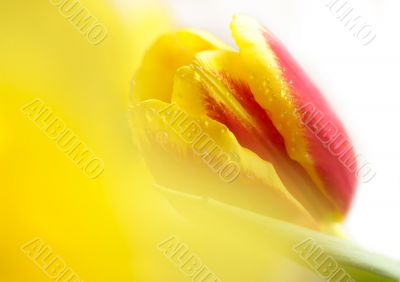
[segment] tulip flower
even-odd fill
[[[305,268],[310,268],[321,277],[331,281],[393,281],[399,274],[396,262],[365,252],[350,242],[328,234],[341,235],[335,228],[345,217],[351,207],[357,183],[357,163],[354,150],[342,124],[319,90],[286,49],[270,31],[251,18],[239,15],[233,19],[231,29],[239,50],[234,49],[204,31],[186,29],[161,36],[148,51],[134,79],[131,111],[134,139],[154,179],[157,187],[182,215],[197,227],[198,236],[208,236],[211,228],[213,235],[229,233],[229,241],[233,242],[243,234],[250,234],[255,250],[268,248],[269,263],[263,277],[269,281],[281,281],[289,269],[296,281],[318,281]],[[161,244],[164,255],[170,256],[171,242],[180,242],[173,236]],[[198,278],[193,271],[180,267],[185,274]],[[235,273],[227,281],[241,281]],[[170,258],[179,267],[181,261]],[[225,278],[232,271],[224,271]]]
[[[152,160],[150,164],[160,183],[187,191],[191,189],[190,178],[187,183],[180,177],[169,177],[154,163],[160,163],[160,158],[166,157],[165,161],[171,163],[170,159],[180,158],[175,163],[183,174],[191,174],[196,165],[204,166],[198,159],[207,159],[217,163],[221,159],[221,170],[217,173],[238,178],[229,183],[219,183],[220,178],[208,185],[203,185],[195,192],[217,198],[235,204],[244,205],[248,208],[289,221],[319,228],[342,220],[350,208],[356,186],[356,175],[345,163],[357,167],[354,151],[342,125],[316,86],[272,33],[253,19],[238,15],[232,22],[232,33],[240,51],[236,51],[210,35],[199,31],[185,30],[165,35],[158,40],[148,52],[135,78],[134,96],[137,122],[147,129],[141,136],[147,148],[145,155]],[[232,161],[226,156],[227,152],[232,154],[239,168],[222,162],[222,158]],[[156,152],[160,134],[165,137],[162,152]],[[182,136],[191,134],[190,140],[182,141]],[[206,145],[215,142],[219,146],[216,154],[213,145]],[[205,179],[213,179],[212,174]],[[240,197],[246,197],[247,201],[243,201]]]

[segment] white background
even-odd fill
[[[360,183],[354,205],[346,224],[347,231],[353,239],[366,248],[395,258],[400,259],[400,176],[399,168],[400,150],[399,125],[400,117],[399,78],[400,56],[399,24],[400,0],[381,0],[347,1],[354,9],[354,13],[363,17],[374,29],[377,37],[370,45],[365,46],[349,32],[330,10],[324,5],[328,0],[200,0],[165,0],[171,8],[173,14],[180,26],[202,28],[233,44],[230,34],[229,26],[233,13],[243,13],[258,18],[281,39],[322,90],[343,121],[354,142],[357,152],[372,164],[376,172],[376,177],[367,184]],[[338,0],[343,4],[345,0]]]

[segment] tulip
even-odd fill
[[[285,48],[270,31],[249,17],[237,15],[231,25],[233,36],[239,48],[239,52],[203,31],[184,30],[162,36],[148,51],[134,79],[133,110],[135,129],[142,149],[149,166],[158,183],[168,187],[217,199],[238,206],[294,223],[326,231],[334,224],[342,221],[349,210],[354,196],[357,178],[354,172],[357,165],[353,148],[342,125],[318,89]],[[175,169],[175,173],[165,171],[164,166],[167,162],[170,170]],[[194,178],[198,185],[193,185]]]
[[[171,205],[179,219],[190,230],[186,238],[199,245],[203,257],[191,256],[189,270],[180,259],[189,253],[189,248],[175,236],[168,235],[159,242],[160,254],[167,257],[184,274],[195,280],[203,274],[202,268],[216,281],[320,281],[319,277],[332,281],[396,281],[400,274],[397,262],[364,251],[348,240],[340,238],[340,223],[350,209],[356,188],[358,167],[353,147],[342,125],[318,89],[279,41],[267,29],[251,18],[239,15],[232,22],[232,33],[240,51],[236,50],[204,31],[186,29],[161,36],[147,52],[133,82],[131,115],[134,140],[155,182],[154,186]],[[231,267],[241,256],[255,264],[262,263],[263,269],[246,270],[249,264],[244,264],[232,271]],[[214,242],[218,242],[218,253],[214,248]]]

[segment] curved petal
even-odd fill
[[[225,126],[207,117],[196,117],[186,112],[176,104],[170,104],[155,100],[148,100],[135,106],[132,112],[134,125],[135,139],[139,141],[141,150],[146,162],[156,181],[160,185],[177,190],[191,193],[202,196],[206,199],[210,197],[230,204],[306,226],[317,228],[316,224],[309,214],[296,199],[294,199],[281,182],[272,165],[262,160],[252,152],[240,146],[235,137]]]
[[[237,138],[241,145],[251,150],[264,160],[273,165],[286,188],[313,216],[319,222],[324,221],[327,213],[333,209],[332,205],[320,192],[306,171],[297,162],[292,160],[286,151],[283,137],[275,127],[268,114],[255,100],[254,95],[246,80],[247,76],[242,67],[243,63],[238,53],[227,51],[205,51],[196,55],[193,64],[179,69],[174,82],[174,92],[171,100],[177,103],[192,114],[209,117],[225,125]]]
[[[337,217],[338,213],[345,214],[349,209],[354,195],[356,183],[355,167],[357,166],[353,149],[345,131],[339,120],[330,108],[317,88],[283,46],[269,31],[254,20],[245,16],[236,16],[232,24],[233,35],[240,49],[240,53],[245,66],[249,73],[248,81],[256,100],[269,114],[271,120],[284,138],[286,149],[290,157],[299,163],[306,170],[320,190],[336,207],[332,212]]]
[[[224,49],[229,49],[228,46],[211,35],[205,32],[194,30],[186,29],[176,32],[167,34],[159,38],[146,54],[140,68],[137,72],[134,80],[135,84],[135,101],[143,101],[149,99],[158,99],[162,101],[169,102],[172,91],[173,79],[175,72],[178,68],[191,62],[195,54],[203,50]]]

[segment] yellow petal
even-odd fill
[[[334,220],[337,221],[343,219],[343,215],[338,204],[327,191],[327,187],[321,178],[321,171],[318,171],[314,159],[310,152],[312,149],[306,137],[307,133],[306,129],[302,123],[299,113],[298,98],[293,95],[292,87],[289,82],[285,80],[284,69],[282,69],[276,56],[266,38],[267,30],[255,20],[249,17],[241,15],[236,15],[231,26],[233,36],[240,49],[240,54],[244,63],[243,66],[248,72],[248,81],[257,102],[265,109],[269,112],[269,115],[274,124],[284,138],[286,149],[290,157],[301,165],[308,173],[316,187],[315,192],[321,195],[320,199],[324,202],[325,210],[322,216],[326,220],[330,221]],[[303,199],[309,201],[309,195]],[[312,200],[311,202],[318,203]]]
[[[205,32],[187,29],[168,34],[160,37],[147,53],[142,64],[135,77],[135,90],[134,101],[143,101],[149,99],[158,99],[166,102],[170,101],[173,83],[173,76],[178,68],[191,62],[195,54],[203,50],[230,49],[229,47],[211,35]]]
[[[159,185],[209,198],[213,198],[229,204],[286,220],[295,223],[316,228],[316,224],[305,209],[287,192],[271,164],[264,161],[249,150],[240,146],[235,137],[225,126],[205,116],[195,116],[186,112],[176,104],[170,104],[155,100],[148,100],[135,106],[132,112],[135,136],[139,143],[144,157],[156,181]]]
[[[205,51],[196,55],[193,64],[179,69],[175,78],[172,100],[193,115],[202,116],[207,116],[225,125],[236,137],[242,146],[254,152],[262,159],[272,164],[289,192],[320,222],[325,220],[326,211],[330,209],[330,203],[320,194],[318,189],[306,171],[295,161],[291,159],[286,150],[284,139],[270,118],[269,112],[263,109],[255,100],[254,94],[249,86],[248,75],[244,69],[241,57],[238,53],[229,51]]]

